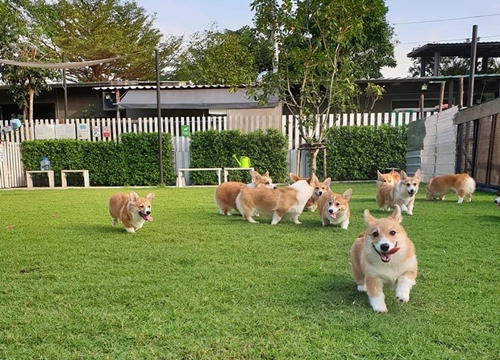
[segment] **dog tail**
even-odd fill
[[[465,179],[463,184],[464,188],[466,194],[472,194],[475,192],[476,188],[476,184],[475,180],[471,177],[470,176]]]

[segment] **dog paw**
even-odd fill
[[[399,293],[396,294],[396,299],[401,302],[403,303],[407,303],[409,300],[409,294]]]
[[[373,308],[374,311],[378,313],[384,313],[388,312],[388,311],[387,307],[383,306],[385,307],[377,308]]]
[[[361,292],[366,292],[367,290],[366,285],[364,284],[359,285],[357,286],[357,290]]]

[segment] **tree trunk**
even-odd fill
[[[319,149],[314,149],[316,150],[311,151],[311,173],[312,173],[316,174],[317,166],[317,156],[319,152]]]
[[[29,97],[29,120],[32,121],[33,121],[33,111],[34,95],[34,91],[31,87],[28,91]]]

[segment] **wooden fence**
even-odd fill
[[[160,124],[156,118],[141,118],[137,119],[125,118],[120,119],[112,118],[102,119],[70,119],[63,121],[48,119],[25,121],[19,130],[1,133],[4,145],[4,157],[0,165],[2,182],[0,182],[0,188],[25,186],[26,182],[22,165],[19,145],[23,140],[46,139],[78,139],[84,141],[117,141],[122,133],[158,132]],[[240,118],[236,117],[215,116],[213,117],[179,117],[161,118],[161,124],[163,132],[172,134],[175,164],[176,169],[189,167],[190,158],[189,153],[190,135],[195,132],[210,130],[220,131],[235,128],[233,123],[246,123],[244,131],[253,131],[261,127],[267,118],[253,117]],[[367,125],[378,126],[384,124],[395,126],[405,125],[418,118],[418,113],[372,113],[370,114],[348,114],[332,115],[325,119],[326,127],[343,126]],[[292,116],[282,115],[280,129],[287,138],[288,142],[290,171],[297,172],[297,149],[301,142],[296,119]],[[9,127],[9,120],[0,120],[0,128]]]

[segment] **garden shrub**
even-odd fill
[[[41,157],[45,156],[49,158],[51,167],[54,172],[55,183],[59,186],[61,184],[60,171],[64,169],[69,170],[89,169],[90,186],[151,186],[158,185],[159,179],[158,156],[158,133],[123,133],[118,142],[93,142],[64,139],[25,141],[21,143],[22,160],[25,170],[39,170]],[[173,161],[173,149],[170,133],[164,133],[162,139],[164,184],[169,185],[175,184],[175,177]],[[83,181],[75,174],[68,174],[68,183],[73,183],[69,177],[74,176],[76,182]]]
[[[326,166],[328,175],[335,181],[362,180],[371,180],[376,179],[376,171],[391,167],[398,167],[404,170],[406,162],[407,126],[394,127],[387,125],[382,125],[378,127],[370,126],[345,126],[328,128],[325,132],[325,142],[327,155]],[[318,156],[318,173],[323,169],[322,157]]]
[[[287,138],[277,129],[269,129],[265,132],[259,130],[245,134],[238,130],[228,130],[219,132],[214,130],[196,132],[191,136],[190,153],[191,159],[190,168],[231,167],[239,167],[238,162],[232,157],[236,154],[237,158],[244,156],[250,157],[251,166],[261,174],[268,171],[274,182],[286,182],[288,177],[288,160]],[[190,173],[191,184],[217,184],[217,178],[215,172],[195,171]],[[251,181],[249,172],[234,171],[229,173],[227,180],[247,182]]]

